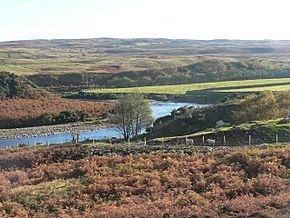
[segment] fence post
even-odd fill
[[[251,146],[251,135],[249,135],[249,146]]]
[[[279,137],[277,133],[276,135],[276,144],[280,143],[279,142]]]
[[[202,139],[203,146],[205,143],[205,136],[203,134]]]
[[[226,136],[224,134],[223,138],[224,146],[226,143]]]
[[[164,138],[162,136],[162,146],[164,146]]]
[[[93,139],[93,147],[95,143],[95,139]]]
[[[130,147],[130,138],[128,138],[128,144]]]
[[[19,143],[17,141],[16,145],[17,149],[19,147]]]
[[[111,138],[109,138],[109,142],[110,146],[112,146],[112,142]]]
[[[144,137],[144,144],[146,147],[147,144],[146,137]]]

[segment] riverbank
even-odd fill
[[[114,129],[112,125],[105,120],[101,120],[103,123],[78,123],[55,125],[24,128],[0,130],[0,148],[8,146],[15,146],[18,144],[34,145],[37,144],[44,144],[48,143],[53,144],[69,142],[72,140],[72,133],[76,134],[80,132],[79,141],[84,141],[88,139],[93,140],[102,140],[115,137],[117,138],[121,137],[120,133]],[[153,118],[156,119],[170,114],[172,110],[180,108],[180,107],[189,106],[197,108],[200,107],[206,107],[207,105],[194,104],[190,103],[176,102],[158,102],[154,101],[150,103],[153,114]]]
[[[63,124],[55,125],[44,126],[30,127],[25,128],[5,129],[1,129],[0,132],[0,139],[13,139],[29,137],[48,136],[53,135],[66,134],[70,134],[84,132],[93,131],[101,129],[108,128],[112,127],[112,125],[108,123],[97,124],[93,123],[87,123],[80,122],[76,123]]]

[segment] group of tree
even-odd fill
[[[272,91],[266,91],[256,94],[250,95],[243,99],[235,111],[233,111],[233,119],[235,123],[243,123],[256,120],[268,120],[283,117],[289,117],[290,111],[290,91],[273,93]]]
[[[37,117],[37,123],[40,125],[46,125],[61,124],[74,122],[81,121],[81,122],[88,121],[92,119],[92,115],[89,112],[85,111],[81,110],[83,111],[63,111],[59,113],[46,113],[42,114],[38,119]]]

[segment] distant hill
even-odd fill
[[[83,87],[124,87],[148,85],[175,84],[231,80],[267,78],[284,77],[290,76],[290,41],[256,40],[201,40],[171,39],[148,39],[144,38],[136,39],[95,38],[97,39],[72,39],[38,40],[0,42],[0,71],[6,71],[24,76],[39,86],[48,87],[68,87],[74,86]]]
[[[8,72],[0,72],[0,100],[10,99],[15,98],[36,99],[37,98],[50,96],[51,95],[47,92],[39,88],[31,82],[26,79],[22,77],[17,76]]]

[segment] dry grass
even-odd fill
[[[114,108],[114,104],[108,103],[87,101],[73,100],[59,98],[55,96],[55,98],[26,99],[13,99],[0,101],[0,124],[2,123],[6,125],[8,124],[12,126],[17,124],[26,123],[40,116],[41,114],[50,112],[51,113],[58,113],[62,111],[78,111],[83,110],[88,112],[97,117],[105,114],[109,112]]]

